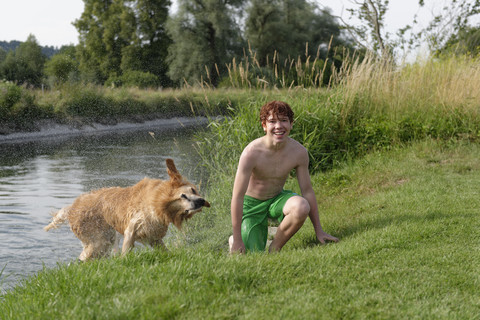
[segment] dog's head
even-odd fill
[[[191,218],[194,214],[202,210],[203,207],[210,207],[210,203],[203,198],[199,193],[196,186],[184,179],[177,170],[172,159],[167,159],[166,162],[167,168],[167,172],[170,177],[170,181],[169,182],[171,186],[170,200],[167,209],[168,214],[170,217],[173,224],[180,229],[183,222],[184,221]]]

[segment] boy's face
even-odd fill
[[[262,125],[263,128],[267,136],[271,137],[276,142],[281,142],[285,140],[288,136],[292,128],[292,124],[289,119],[287,115],[277,114],[270,113],[266,120]]]

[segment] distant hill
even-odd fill
[[[8,51],[12,51],[16,49],[22,42],[14,40],[9,42],[4,41],[0,41],[0,48],[1,48],[8,52]]]
[[[14,51],[22,42],[20,41],[14,40],[9,42],[5,41],[0,41],[0,48],[1,48],[7,52],[12,51]],[[46,55],[49,59],[50,58],[61,50],[59,48],[51,46],[41,46],[42,50],[42,53]]]

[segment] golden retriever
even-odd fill
[[[172,159],[166,159],[167,170],[170,180],[162,180],[145,178],[133,186],[124,188],[118,187],[104,188],[81,195],[69,206],[63,208],[54,215],[51,223],[44,228],[45,232],[68,221],[73,232],[81,241],[84,248],[79,257],[81,261],[108,255],[112,249],[116,250],[118,246],[117,232],[125,236],[122,248],[122,255],[134,247],[135,240],[156,247],[165,247],[162,239],[166,235],[169,224],[174,224],[179,230],[184,221],[190,218],[204,207],[210,207],[209,202],[199,195],[196,187],[184,179],[177,170]]]

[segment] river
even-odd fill
[[[197,126],[204,125],[205,121],[195,121],[184,125],[185,121],[172,120],[168,122],[154,122],[141,124],[78,130],[58,129],[54,132],[47,130],[40,132],[0,137],[0,288],[2,293],[18,284],[20,280],[41,270],[44,266],[48,268],[54,267],[59,263],[66,263],[76,260],[82,249],[81,243],[70,230],[68,225],[46,233],[42,228],[49,223],[52,212],[70,204],[79,194],[95,189],[112,186],[130,186],[145,177],[167,179],[165,158],[173,158],[179,171],[194,183],[198,183],[200,179],[198,167],[199,160],[194,149],[193,132]]]

